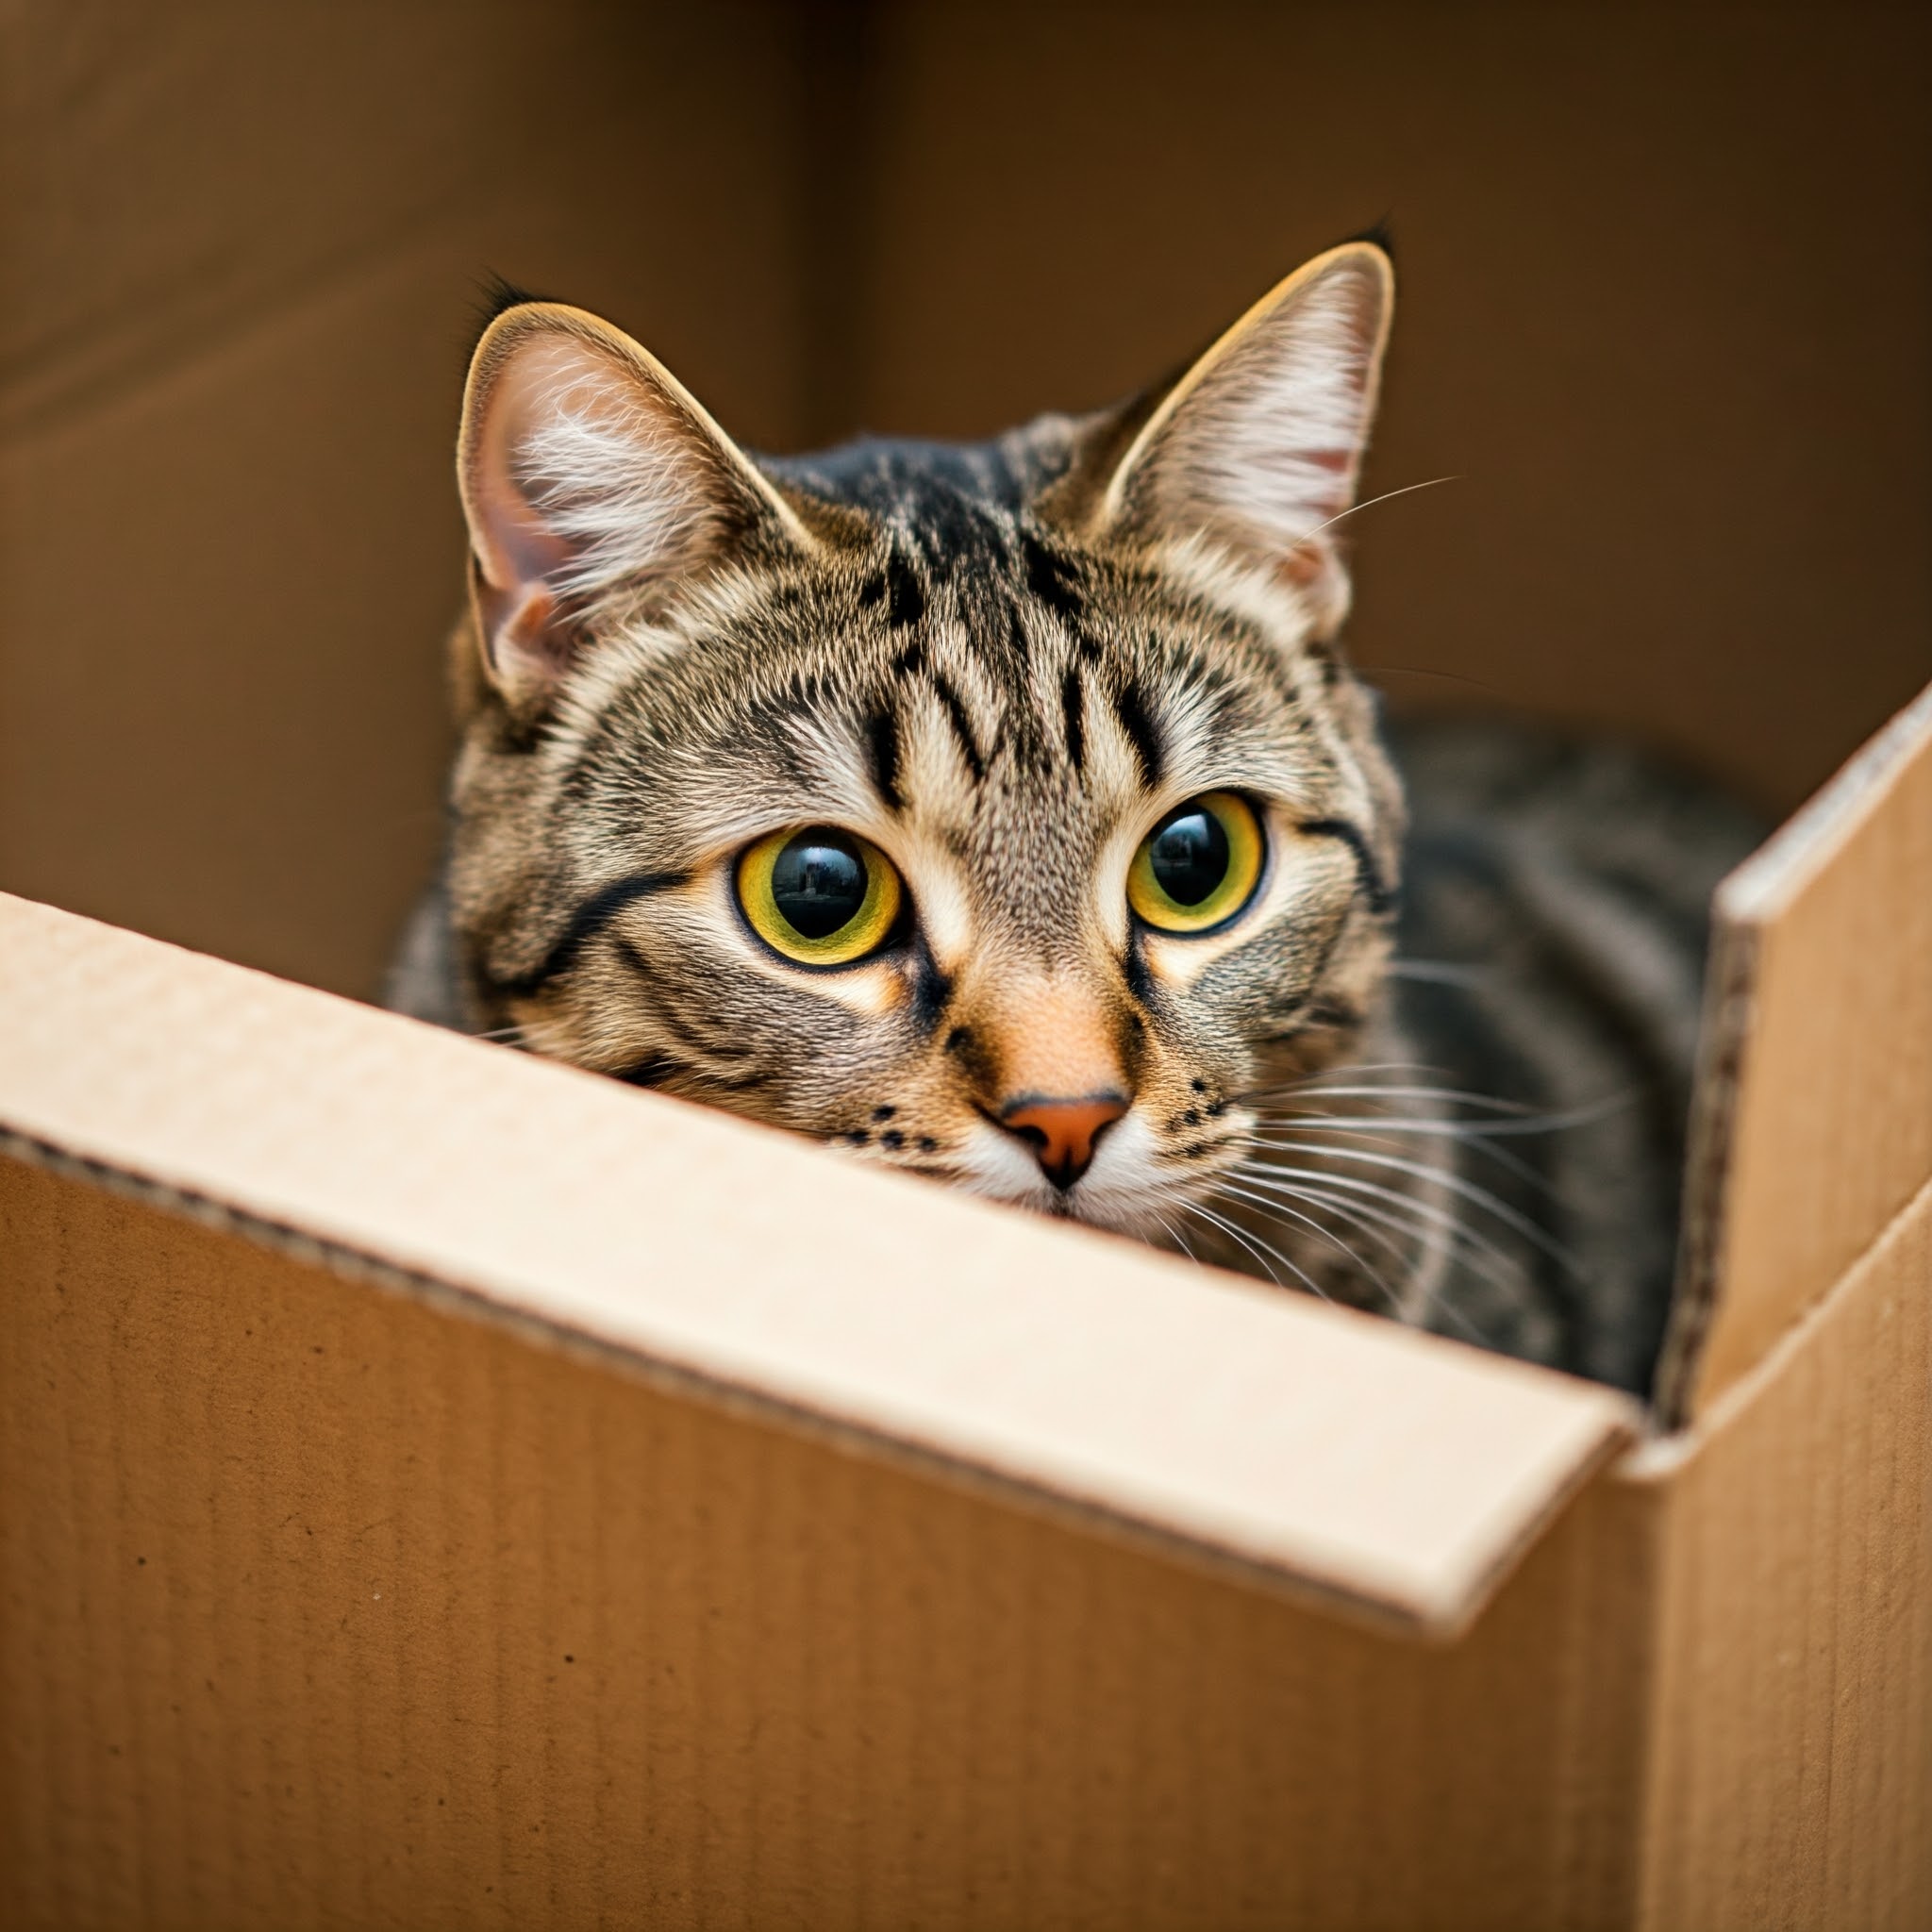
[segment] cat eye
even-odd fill
[[[842,829],[819,826],[776,832],[754,844],[740,858],[737,873],[738,896],[746,917],[758,937],[784,957],[801,964],[829,968],[854,963],[878,949],[891,935],[903,903],[903,885],[891,861],[871,843]]]
[[[1260,875],[1265,851],[1262,830],[1253,808],[1235,793],[1217,791],[1191,798],[1169,812],[1141,843],[1128,873],[1127,894],[1132,911],[1149,926],[1167,933],[1196,935],[1221,924],[1247,905]]]

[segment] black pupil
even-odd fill
[[[807,940],[822,940],[838,932],[856,917],[863,905],[868,886],[867,868],[855,843],[835,831],[812,830],[798,834],[782,848],[774,865],[770,889],[776,908],[792,928]]]
[[[1230,856],[1227,836],[1218,818],[1202,805],[1185,805],[1161,824],[1151,837],[1149,857],[1153,876],[1169,898],[1181,907],[1196,907],[1208,898],[1226,876]]]

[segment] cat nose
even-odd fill
[[[1031,1146],[1047,1178],[1060,1191],[1070,1190],[1089,1168],[1102,1132],[1127,1111],[1128,1100],[1115,1091],[1076,1097],[1057,1097],[1027,1093],[1005,1105],[997,1116],[1000,1124]]]

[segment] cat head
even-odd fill
[[[1379,249],[1357,242],[1324,255],[1272,291],[1179,378],[1112,412],[1046,420],[977,448],[865,443],[812,458],[756,459],[739,448],[660,364],[614,327],[566,306],[517,303],[485,331],[468,382],[458,467],[471,539],[471,612],[456,641],[464,728],[455,782],[450,893],[475,1025],[581,1066],[715,1104],[982,1193],[1160,1240],[1170,1207],[1202,1196],[1239,1157],[1260,1091],[1349,1052],[1375,1006],[1387,956],[1401,809],[1365,694],[1333,648],[1349,593],[1334,525],[1352,504],[1388,326],[1391,275]]]

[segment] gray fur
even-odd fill
[[[1500,724],[1411,724],[1391,734],[1412,810],[1393,1001],[1409,1051],[1445,1086],[1490,1095],[1570,1124],[1492,1140],[1531,1171],[1532,1179],[1462,1141],[1458,1171],[1530,1219],[1571,1258],[1568,1267],[1473,1206],[1470,1222],[1509,1257],[1508,1267],[1466,1255],[1429,1325],[1641,1392],[1648,1388],[1673,1282],[1679,1195],[1710,898],[1717,881],[1753,848],[1764,828],[1711,788],[1626,748]],[[1496,1117],[1492,1108],[1457,1108],[1461,1118]]]

